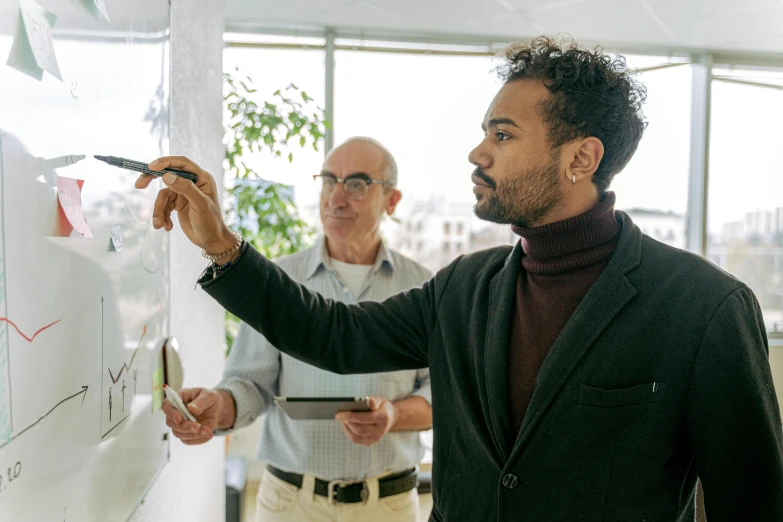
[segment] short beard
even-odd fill
[[[528,227],[534,225],[560,203],[562,198],[559,188],[559,154],[543,167],[523,169],[513,174],[503,181],[495,182],[495,189],[487,196],[477,195],[477,201],[474,207],[474,213],[478,218],[488,221],[501,224],[511,224],[520,227]],[[489,177],[482,173],[478,177]]]

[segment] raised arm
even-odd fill
[[[433,327],[437,300],[434,279],[423,286],[394,296],[381,303],[367,301],[357,305],[348,305],[325,298],[290,279],[284,272],[251,247],[247,247],[233,266],[216,278],[205,282],[201,287],[223,306],[265,336],[269,342],[282,351],[308,363],[336,373],[370,373],[427,367],[427,348],[429,336]]]
[[[240,255],[224,258],[233,264],[218,277],[203,284],[204,289],[224,306],[266,337],[268,341],[282,351],[311,364],[338,373],[365,373],[427,367],[428,338],[433,328],[438,299],[436,285],[431,280],[421,288],[399,294],[382,303],[365,303],[350,306],[325,299],[294,282],[281,270],[254,249],[246,247]],[[219,254],[230,250],[234,243],[233,235],[224,223],[216,183],[213,177],[186,157],[167,157],[153,161],[149,167],[154,170],[169,168],[187,171],[198,175],[195,183],[168,173],[161,176],[165,186],[158,194],[153,215],[153,226],[170,231],[173,227],[171,213],[176,210],[181,228],[190,241],[210,254]],[[137,188],[146,188],[154,177],[143,174],[136,182]]]

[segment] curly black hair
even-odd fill
[[[635,79],[622,56],[614,57],[605,54],[600,47],[592,51],[581,48],[571,40],[560,43],[549,37],[542,36],[529,41],[512,44],[505,51],[505,61],[494,69],[505,83],[523,79],[541,80],[552,94],[539,108],[549,129],[548,138],[551,146],[556,147],[575,139],[591,136],[598,138],[604,145],[604,156],[593,178],[601,193],[606,191],[615,175],[625,167],[635,152],[646,126],[641,108],[647,96],[645,87]]]

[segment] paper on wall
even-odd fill
[[[16,31],[12,48],[7,61],[8,65],[40,81],[44,70],[62,82],[62,78],[53,45],[52,33],[57,17],[43,8],[32,0],[20,0],[20,5]]]
[[[85,237],[92,238],[93,236],[85,219],[83,214],[81,198],[81,189],[84,181],[58,176],[57,189],[59,209],[61,213],[61,231],[64,224],[62,218],[64,216],[72,227]]]
[[[110,249],[117,252],[121,252],[123,249],[122,228],[118,225],[114,225],[110,227]]]

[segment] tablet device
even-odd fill
[[[335,415],[340,411],[370,411],[369,397],[274,397],[276,403],[291,419],[300,420],[334,420]]]

